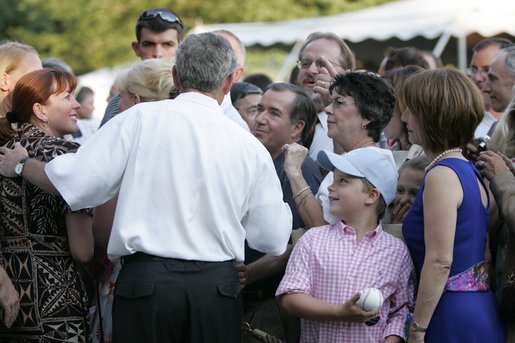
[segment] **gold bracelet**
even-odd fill
[[[310,189],[308,193],[307,191],[304,196],[298,200],[298,203],[296,200],[297,207],[299,208],[306,200],[310,193],[311,194],[312,194]]]
[[[300,195],[307,190],[310,189],[310,186],[306,186],[306,187],[302,189],[297,193],[293,196],[294,201],[299,195]]]

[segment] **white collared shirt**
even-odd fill
[[[238,111],[233,105],[231,100],[230,93],[229,93],[225,95],[221,105],[220,105],[224,114],[240,126],[246,130],[250,132],[250,130],[248,124],[243,119]]]
[[[291,210],[283,201],[281,187],[270,154],[257,139],[226,117],[215,100],[199,93],[191,92],[179,95],[175,100],[141,103],[118,115],[102,127],[77,153],[56,158],[44,168],[49,178],[70,206],[75,209],[100,205],[120,192],[108,248],[110,259],[139,252],[160,256],[191,260],[209,261],[244,260],[244,238],[254,249],[273,255],[284,253],[291,231]]]
[[[482,120],[477,127],[474,134],[474,138],[481,138],[486,136],[490,130],[492,126],[497,120],[490,112],[486,111],[485,110],[484,115],[484,116]]]
[[[318,151],[325,150],[334,151],[333,141],[328,135],[328,129],[327,120],[328,116],[326,112],[321,112],[317,114],[318,118],[318,122],[315,127],[315,130],[312,143],[309,149],[309,156],[315,161],[317,161]]]

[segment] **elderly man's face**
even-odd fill
[[[508,105],[511,99],[511,91],[515,81],[515,74],[508,69],[505,62],[508,53],[504,52],[497,55],[490,67],[488,74],[488,80],[483,85],[482,91],[489,95],[492,103],[492,108],[497,112],[503,112]]]

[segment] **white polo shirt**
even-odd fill
[[[48,163],[45,170],[51,181],[73,209],[98,206],[120,192],[107,252],[111,259],[139,252],[160,256],[190,260],[211,261],[244,260],[244,238],[254,249],[273,255],[284,253],[291,231],[291,210],[282,200],[283,195],[270,154],[257,139],[226,117],[214,99],[195,92],[180,94],[175,100],[141,103],[118,115],[107,123],[76,153],[63,155]]]

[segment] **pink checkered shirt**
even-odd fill
[[[383,342],[387,336],[396,335],[405,338],[405,323],[409,309],[413,302],[414,288],[410,276],[413,270],[413,265],[406,246],[402,241],[383,231],[380,224],[374,231],[367,233],[360,243],[356,243],[356,233],[354,229],[339,222],[335,224],[309,229],[297,243],[288,262],[285,274],[275,295],[298,293],[304,293],[329,303],[342,304],[358,292],[368,287],[374,287],[380,289],[385,299],[380,312],[380,321],[374,326],[367,326],[362,323],[354,323],[339,321],[317,321],[301,319],[301,342],[343,342],[347,343],[376,342]]]

